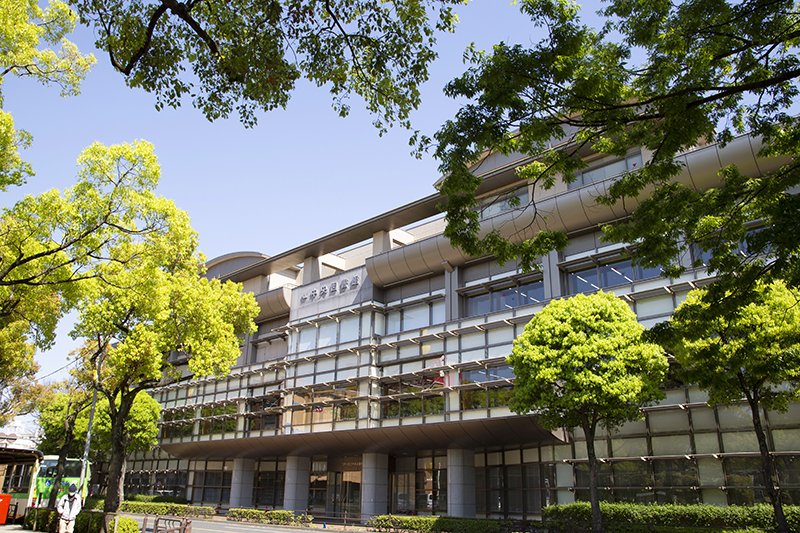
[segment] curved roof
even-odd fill
[[[207,274],[208,278],[220,278],[238,270],[242,269],[259,262],[269,259],[269,256],[260,252],[252,251],[239,251],[225,254],[211,259],[206,262]]]

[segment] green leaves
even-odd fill
[[[659,385],[666,374],[667,362],[659,346],[641,340],[643,329],[628,306],[610,293],[599,292],[591,295],[579,295],[563,300],[554,300],[533,318],[516,340],[509,360],[516,376],[511,408],[519,414],[534,412],[551,428],[582,426],[587,421],[613,427],[640,416],[639,408],[660,398]]]
[[[800,384],[800,308],[797,304],[800,295],[780,281],[771,283],[757,283],[753,291],[727,301],[719,301],[707,290],[693,290],[660,333],[661,342],[674,354],[687,378],[708,391],[711,403],[729,403],[737,401],[747,395],[760,399],[764,408],[784,410],[791,399],[797,398]]]
[[[74,29],[77,17],[64,2],[54,0],[43,10],[36,0],[0,0],[0,86],[6,75],[29,77],[44,85],[58,84],[62,96],[75,95],[79,93],[81,82],[96,60],[92,54],[82,55],[74,44],[64,37]],[[30,145],[30,135],[26,132],[15,128],[13,117],[0,109],[0,192],[10,185],[21,185],[34,171],[21,157],[18,151]],[[53,45],[59,48],[49,48],[43,45]],[[3,100],[0,92],[0,106]]]
[[[674,156],[709,141],[730,142],[736,134],[750,132],[766,140],[765,154],[796,156],[800,151],[800,127],[789,114],[797,100],[800,71],[798,19],[794,2],[704,0],[654,1],[608,0],[604,13],[608,22],[600,29],[582,24],[576,4],[565,0],[527,0],[520,7],[546,35],[531,47],[497,44],[490,54],[471,54],[469,70],[448,85],[446,94],[469,101],[436,135],[447,224],[446,236],[466,253],[505,257],[531,250],[519,244],[523,236],[485,235],[473,214],[478,205],[474,197],[482,181],[473,174],[487,154],[520,152],[537,160],[522,167],[517,175],[535,185],[534,201],[559,181],[570,183],[588,151],[620,157],[635,146],[651,157],[643,168],[620,176],[599,203],[611,205],[636,197],[640,204],[632,217],[604,228],[608,240],[638,244],[636,259],[647,266],[660,265],[673,276],[685,268],[679,257],[695,245],[710,252],[715,273],[734,285],[752,281],[758,272],[800,283],[798,271],[797,204],[784,192],[800,184],[796,161],[766,176],[745,176],[733,168],[723,170],[724,190],[703,192],[674,186],[670,181],[681,169]],[[773,258],[761,261],[757,250],[744,261],[731,250],[747,235],[743,221],[763,220],[767,232],[756,243]],[[712,219],[719,231],[710,231]]]
[[[72,0],[84,22],[93,24],[98,31],[97,47],[108,51],[113,66],[126,75],[127,84],[156,94],[156,107],[178,107],[188,98],[210,121],[236,113],[245,126],[255,125],[257,111],[285,107],[297,82],[302,76],[319,86],[326,86],[332,95],[334,108],[342,115],[349,113],[349,95],[354,94],[362,98],[382,132],[395,122],[409,128],[409,113],[419,105],[419,85],[428,79],[428,65],[436,56],[433,49],[438,31],[452,31],[456,20],[450,8],[458,0],[406,0],[391,3],[362,0],[304,0],[234,1],[204,0],[188,3],[147,1],[111,2],[96,0]]]

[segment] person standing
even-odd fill
[[[74,483],[69,486],[68,493],[61,497],[57,506],[57,510],[59,517],[59,524],[58,533],[74,533],[75,520],[81,509],[81,501],[77,494],[77,488]]]

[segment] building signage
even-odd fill
[[[292,303],[290,313],[291,320],[297,320],[307,317],[330,313],[372,298],[372,285],[365,268],[361,267],[345,272],[341,272],[335,275],[292,289]]]
[[[345,276],[335,281],[325,283],[309,290],[307,290],[300,295],[300,304],[303,305],[320,301],[343,294],[349,291],[357,291],[361,282],[360,274],[351,275]]]

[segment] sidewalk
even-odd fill
[[[7,533],[5,532],[20,531],[24,531],[22,525],[0,525],[0,532]]]

